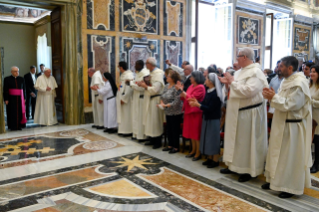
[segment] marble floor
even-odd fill
[[[288,199],[278,199],[278,192],[261,190],[260,186],[265,182],[263,175],[246,183],[239,183],[236,175],[222,175],[218,172],[222,167],[208,169],[200,164],[204,161],[192,161],[184,157],[186,153],[169,154],[158,149],[156,150],[132,140],[91,128],[91,125],[69,126],[58,126],[30,128],[17,132],[10,132],[0,135],[0,211],[43,212],[97,212],[126,211],[162,212],[183,211],[195,212],[199,211],[234,212],[247,211],[251,212],[268,211],[296,211],[300,212],[313,211],[319,211],[319,173],[312,175],[312,187],[305,189],[305,194]]]

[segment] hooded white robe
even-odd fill
[[[103,97],[104,111],[104,127],[108,129],[117,128],[118,124],[117,123],[117,115],[116,100],[116,96],[114,96],[113,92],[112,87],[109,81],[107,81],[104,86],[97,90],[99,94]]]
[[[117,105],[117,115],[118,129],[118,133],[123,134],[131,134],[132,132],[132,95],[133,91],[131,87],[125,83],[127,79],[128,80],[134,80],[134,76],[132,71],[131,70],[127,70],[122,73],[120,77],[120,89],[118,90],[116,99]],[[125,104],[121,104],[121,101],[125,102],[123,103]]]
[[[242,174],[249,174],[253,177],[257,176],[263,173],[267,150],[267,123],[266,102],[262,95],[263,88],[268,88],[268,83],[265,76],[257,64],[251,64],[234,73],[234,80],[230,86],[230,94],[227,103],[227,108],[225,126],[225,140],[223,161],[224,161],[230,170]],[[258,104],[263,103],[260,106],[245,110],[238,111],[240,109]]]
[[[37,95],[36,106],[35,110],[34,123],[36,123],[42,125],[53,125],[57,123],[57,119],[55,103],[56,91],[54,90],[58,87],[55,79],[52,75],[48,78],[43,74],[37,78],[36,84],[34,86],[38,91]],[[51,91],[46,91],[47,87],[51,87]]]
[[[142,69],[141,71],[136,73],[135,80],[131,81],[130,85],[133,90],[132,111],[132,123],[133,137],[139,140],[142,140],[146,138],[144,131],[143,118],[145,113],[143,110],[144,97],[144,93],[145,89],[141,87],[140,87],[135,83],[138,82],[143,81],[143,77],[150,75],[150,73],[148,69]]]
[[[93,113],[94,125],[99,127],[103,127],[104,125],[104,109],[103,104],[99,103],[99,100],[103,100],[102,96],[100,95],[99,95],[98,91],[92,90],[91,89],[91,94]],[[100,71],[96,71],[93,75],[91,79],[91,85],[89,86],[97,85],[100,89],[105,84],[103,80],[103,79],[102,75]]]
[[[302,73],[295,73],[281,83],[278,94],[275,95],[271,101],[271,107],[275,108],[272,125],[269,143],[269,148],[267,156],[265,172],[266,179],[270,184],[270,188],[273,190],[291,193],[299,195],[303,194],[305,187],[310,187],[310,168],[312,165],[311,149],[312,137],[312,126],[311,103],[311,99],[308,81]],[[297,119],[301,119],[301,122],[291,123],[286,123],[287,119],[292,120]]]
[[[163,82],[164,73],[163,71],[157,68],[150,72],[151,80],[151,86],[148,87],[144,94],[144,108],[145,114],[144,118],[145,134],[146,136],[155,137],[161,136],[163,133],[164,113],[165,112],[157,107],[157,106],[160,102],[160,96],[163,91],[164,87],[164,80]]]

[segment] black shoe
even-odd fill
[[[207,165],[207,168],[214,168],[219,166],[219,162],[216,162],[212,160],[210,164]]]
[[[164,151],[169,151],[173,149],[174,148],[170,147],[172,148],[166,147],[163,149],[161,150]]]
[[[106,133],[110,130],[108,128],[104,128],[106,129],[102,132],[106,132]]]
[[[99,126],[95,128],[99,130],[104,129],[104,127],[103,126]]]
[[[96,125],[92,125],[92,128],[97,128],[97,126]]]
[[[238,182],[247,182],[248,181],[252,178],[250,174],[243,174],[239,176]]]
[[[116,129],[109,129],[108,132],[109,134],[113,134],[118,132],[118,130]]]
[[[179,150],[178,149],[172,148],[169,152],[169,154],[173,154],[179,152]]]
[[[266,183],[262,185],[261,188],[265,190],[270,190],[270,183]]]
[[[227,168],[224,169],[221,169],[220,172],[222,174],[230,174],[235,173]]]
[[[194,156],[192,160],[192,161],[196,161],[201,159],[201,155],[200,155],[197,157]]]
[[[203,165],[209,165],[210,164],[212,160],[210,159],[208,159],[201,164]]]
[[[317,164],[313,164],[313,165],[310,170],[311,173],[317,173],[318,171],[318,165]]]
[[[155,145],[151,148],[153,149],[157,149],[163,147],[160,145]]]
[[[144,145],[148,146],[153,145],[153,143],[149,141],[144,144]]]
[[[131,134],[122,134],[123,137],[131,137],[132,136],[132,132]]]
[[[295,195],[290,193],[285,192],[281,192],[283,193],[280,193],[278,197],[281,198],[290,198]]]
[[[134,137],[131,137],[132,140],[138,140]]]
[[[191,158],[195,156],[195,152],[194,154],[189,154],[184,157],[188,158]]]

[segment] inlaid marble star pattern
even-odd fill
[[[137,156],[132,160],[131,160],[127,158],[122,157],[123,161],[124,160],[123,162],[119,161],[115,161],[112,163],[116,163],[123,164],[116,167],[123,167],[127,166],[128,168],[127,167],[127,172],[131,171],[134,167],[138,167],[144,169],[148,169],[142,165],[149,164],[155,164],[157,163],[144,162],[150,160],[151,160],[151,158],[140,160],[139,159],[139,155]]]
[[[141,152],[108,159],[33,175],[8,180],[0,182],[0,199],[0,211],[7,211],[19,209],[19,211],[84,211],[127,211],[187,211],[192,212],[215,211],[257,211],[278,211],[285,212],[288,211],[278,206],[209,179],[203,177]],[[12,191],[15,191],[15,195],[11,195]],[[113,164],[120,164],[118,167]]]

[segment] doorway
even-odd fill
[[[63,90],[63,78],[61,32],[61,10],[60,6],[50,9],[45,8],[27,7],[4,4],[0,4],[0,25],[1,29],[0,36],[0,45],[3,53],[1,63],[3,65],[2,72],[2,83],[4,78],[11,75],[11,67],[15,66],[19,67],[19,76],[24,77],[26,86],[26,117],[27,119],[26,128],[36,127],[40,126],[33,123],[34,113],[34,106],[36,102],[36,95],[29,89],[33,88],[38,77],[43,74],[43,70],[41,71],[40,66],[51,69],[52,73],[56,80],[58,85],[56,92],[55,104],[57,111],[56,115],[60,123],[64,123]],[[6,106],[3,110],[5,126],[7,127]],[[34,73],[34,69],[36,70],[31,79],[31,69]],[[51,12],[55,12],[53,20]],[[52,49],[52,43],[54,43],[54,48]],[[50,39],[54,37],[54,42]],[[54,54],[52,55],[52,50]]]

